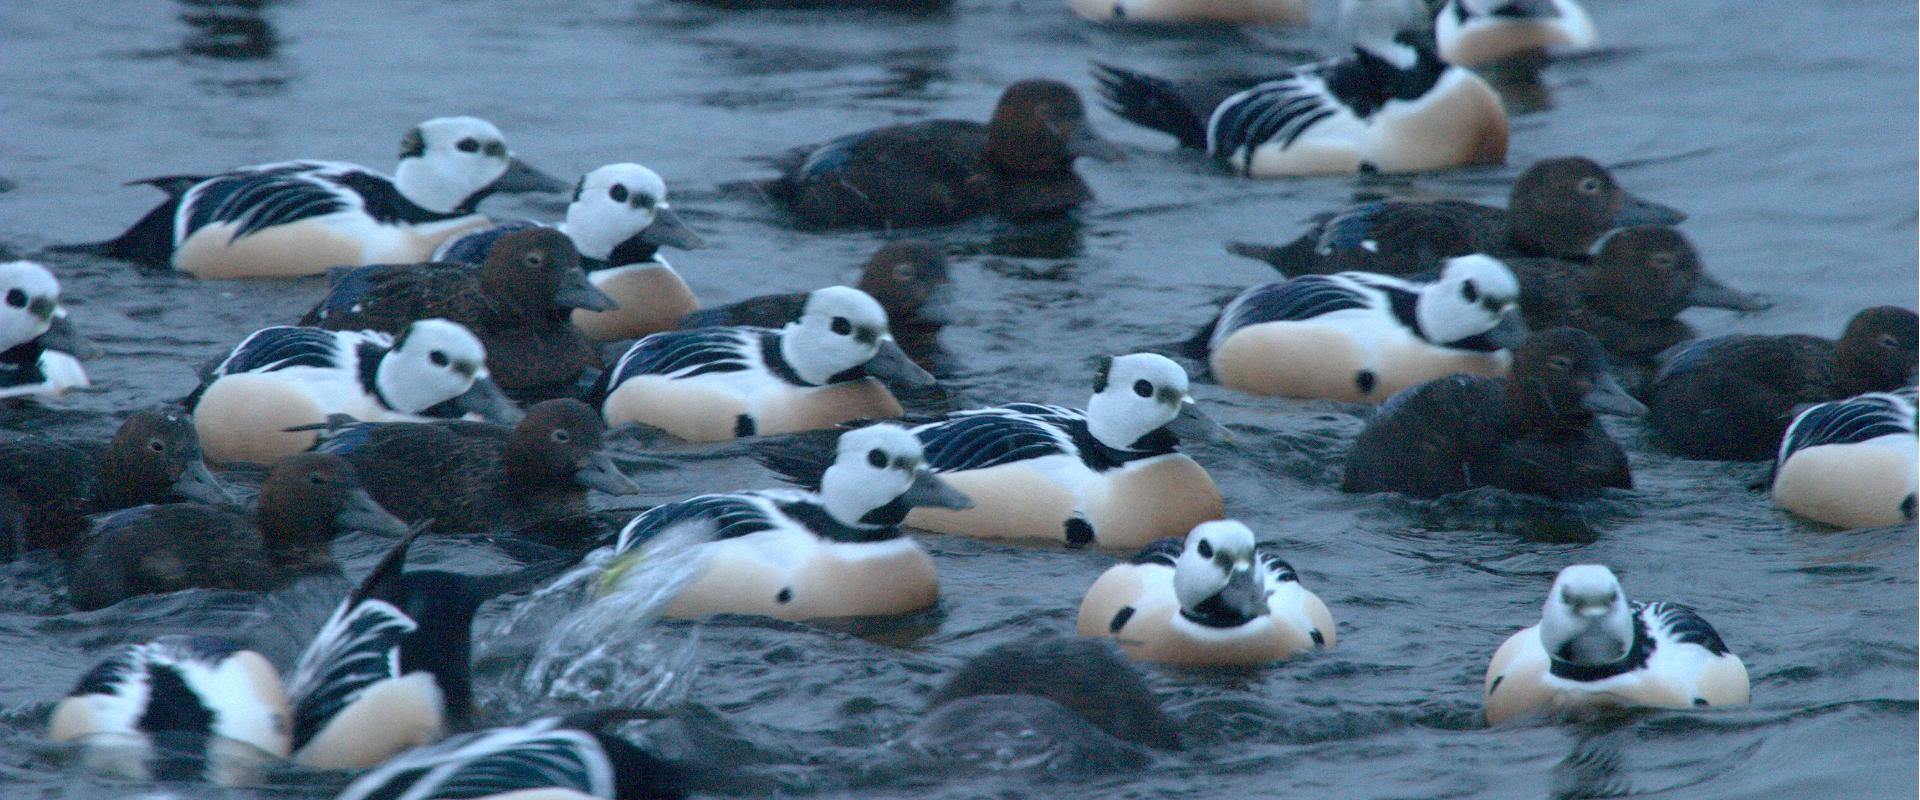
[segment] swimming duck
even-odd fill
[[[1537,161],[1520,174],[1510,190],[1507,210],[1460,200],[1380,200],[1361,203],[1316,221],[1313,227],[1288,245],[1272,246],[1237,242],[1228,244],[1229,252],[1267,262],[1287,276],[1357,270],[1406,276],[1431,271],[1444,258],[1479,252],[1496,257],[1537,256],[1584,260],[1598,241],[1612,229],[1637,225],[1677,225],[1687,217],[1675,209],[1637,197],[1620,186],[1607,169],[1582,157],[1557,157]]]
[[[454,263],[367,266],[340,276],[326,297],[301,322],[332,330],[373,330],[398,333],[417,320],[436,317],[451,320],[470,329],[486,347],[494,380],[504,389],[517,395],[549,393],[557,387],[565,394],[584,370],[601,366],[597,353],[571,321],[572,309],[605,310],[615,308],[615,301],[593,285],[580,267],[579,255],[565,232],[537,227],[500,235],[479,266]]]
[[[1496,651],[1485,677],[1485,706],[1489,725],[1529,712],[1592,705],[1611,705],[1674,708],[1744,705],[1749,702],[1749,679],[1742,660],[1730,651],[1715,629],[1691,608],[1671,602],[1629,603],[1615,575],[1605,565],[1572,565],[1560,571],[1546,601],[1540,623],[1514,634]]]
[[[1448,65],[1411,34],[1393,37],[1360,36],[1350,56],[1298,67],[1281,76],[1241,91],[1208,85],[1187,85],[1106,65],[1096,65],[1095,76],[1110,111],[1132,122],[1173,135],[1183,147],[1206,151],[1215,161],[1246,177],[1268,177],[1372,171],[1391,173],[1428,171],[1467,165],[1504,163],[1509,125],[1500,98],[1485,81],[1465,69]]]
[[[938,351],[938,334],[951,317],[956,300],[949,280],[947,259],[939,245],[924,240],[902,240],[886,243],[866,262],[857,288],[873,297],[885,310],[891,332],[901,349],[922,365]],[[703,309],[684,316],[678,325],[681,330],[722,326],[747,326],[778,328],[801,318],[809,293],[797,292],[754,297],[731,304]]]
[[[473,207],[492,192],[562,191],[566,185],[513,159],[499,130],[486,121],[469,117],[439,117],[419,124],[403,137],[399,162],[393,179],[348,162],[290,161],[247,167],[212,176],[169,176],[136,181],[164,190],[170,197],[115,240],[66,248],[177,270],[203,278],[288,277],[318,274],[335,265],[421,262],[447,236],[488,223]]]
[[[1866,393],[1892,391],[1913,382],[1920,325],[1914,312],[1890,305],[1862,310],[1851,319],[1839,342],[1806,335],[1736,335],[1697,340],[1664,354],[1648,390],[1649,426],[1670,449],[1688,458],[1755,461],[1775,457],[1797,404],[1824,402]]]
[[[351,424],[323,431],[315,450],[341,455],[353,464],[381,506],[410,524],[431,520],[438,530],[458,532],[521,530],[586,516],[588,488],[615,494],[632,494],[640,490],[601,449],[606,427],[595,410],[576,400],[556,398],[533,406],[515,427],[482,422],[378,423]]]
[[[427,319],[406,326],[398,338],[376,331],[336,331],[279,325],[255,332],[241,342],[186,401],[208,456],[215,460],[267,462],[310,448],[316,439],[311,429],[336,413],[367,421],[403,421],[474,413],[496,422],[517,423],[520,413],[488,376],[485,348],[464,326],[442,319]]]
[[[286,688],[292,703],[291,757],[304,766],[320,769],[365,769],[377,766],[401,751],[438,740],[446,730],[464,727],[472,715],[471,626],[478,607],[493,597],[531,585],[528,577],[546,578],[555,568],[545,565],[506,575],[478,576],[431,570],[404,571],[408,549],[425,525],[410,530],[337,608],[298,660]]]
[[[1519,311],[1520,285],[1510,270],[1499,261],[1479,254],[1448,259],[1435,281],[1421,282],[1361,272],[1305,276],[1249,289],[1227,304],[1211,327],[1202,331],[1211,370],[1222,385],[1253,393],[1357,402],[1379,402],[1406,388],[1449,374],[1504,375],[1510,361],[1508,350],[1519,343],[1527,332]]]
[[[789,474],[815,490],[771,490],[704,495],[656,507],[636,517],[621,531],[615,550],[622,555],[609,566],[601,585],[617,592],[630,564],[645,556],[640,545],[672,527],[703,520],[715,526],[711,541],[694,545],[706,549],[704,571],[673,600],[666,614],[688,618],[716,613],[756,614],[791,620],[909,613],[933,605],[939,594],[932,563],[923,549],[899,528],[915,507],[966,508],[971,501],[927,468],[918,439],[896,425],[877,425],[840,434],[831,464],[789,465]]]
[[[908,514],[908,524],[929,530],[983,537],[1032,537],[1062,540],[1070,546],[1132,547],[1225,515],[1220,492],[1207,472],[1178,449],[1179,437],[1168,428],[1190,401],[1187,374],[1174,362],[1157,354],[1139,353],[1102,360],[1085,410],[1027,403],[956,412],[910,428],[925,448],[929,468],[974,500],[973,508],[956,511],[918,509]]]
[[[23,526],[16,543],[11,536],[0,540],[0,558],[28,548],[64,548],[88,528],[90,515],[174,499],[225,505],[233,500],[206,468],[192,422],[185,414],[171,408],[138,411],[124,421],[109,444],[29,438],[0,442],[0,520],[17,513]]]
[[[681,770],[621,738],[598,730],[609,722],[634,715],[630,713],[606,712],[547,718],[455,736],[438,743],[413,750],[357,778],[335,800],[419,800],[450,797],[499,800],[679,800],[687,795]]]
[[[57,396],[70,389],[91,385],[79,358],[90,345],[75,332],[60,302],[60,287],[56,278],[42,265],[29,261],[0,262],[0,352],[0,398]]]
[[[1143,22],[1270,24],[1305,25],[1309,20],[1312,5],[1306,0],[1067,0],[1068,6],[1081,17],[1092,21]]]
[[[337,569],[328,546],[342,530],[359,530],[391,536],[405,535],[407,526],[382,509],[367,493],[349,462],[330,454],[308,453],[290,456],[275,463],[262,486],[253,514],[234,507],[184,503],[139,506],[101,516],[69,565],[69,594],[74,607],[90,611],[136,596],[199,588],[269,591],[300,575]]]
[[[1910,386],[1896,393],[1866,393],[1846,400],[1818,404],[1799,413],[1786,431],[1775,462],[1772,495],[1776,504],[1800,516],[1846,529],[1911,524],[1915,519],[1916,489],[1920,487],[1920,459],[1917,455],[1915,389]]]
[[[1349,456],[1342,490],[1349,492],[1395,491],[1419,497],[1436,497],[1484,485],[1557,499],[1578,499],[1596,494],[1603,488],[1632,489],[1632,479],[1625,454],[1593,417],[1596,412],[1638,416],[1646,408],[1626,394],[1609,372],[1605,353],[1590,333],[1562,328],[1533,333],[1514,353],[1513,367],[1504,379],[1467,375],[1444,377],[1401,392],[1384,403],[1360,435]]]
[[[906,356],[888,333],[886,313],[874,299],[856,289],[837,285],[810,293],[800,319],[781,328],[725,327],[653,334],[634,344],[603,377],[593,393],[609,426],[639,421],[693,442],[825,428],[848,420],[898,417],[903,408],[879,380],[896,380],[911,386],[931,385],[935,380]]]
[[[1089,188],[1072,169],[1076,157],[1117,158],[1119,153],[1090,129],[1079,94],[1068,85],[1047,79],[1016,82],[1003,93],[988,124],[955,120],[934,120],[872,129],[797,150],[782,165],[785,174],[761,187],[807,227],[865,226],[894,228],[946,224],[986,213],[1017,221],[1063,215],[1092,197]]]
[[[1764,301],[1728,287],[1703,269],[1695,250],[1682,233],[1668,226],[1636,226],[1613,230],[1596,243],[1594,256],[1586,264],[1554,258],[1508,258],[1505,262],[1521,281],[1520,308],[1529,328],[1575,327],[1595,335],[1616,364],[1647,362],[1671,346],[1693,338],[1692,327],[1674,317],[1687,307],[1717,307],[1751,312],[1769,307]]]
[[[1236,520],[1216,520],[1197,525],[1184,539],[1166,538],[1149,545],[1128,563],[1116,565],[1101,575],[1082,600],[1077,627],[1081,636],[1112,637],[1131,658],[1182,665],[1260,664],[1288,659],[1303,651],[1335,645],[1337,634],[1327,608],[1315,594],[1301,586],[1292,567],[1271,552],[1258,549],[1251,529]]]
[[[278,673],[266,658],[227,640],[201,636],[172,635],[123,647],[88,671],[69,694],[56,705],[50,717],[48,739],[57,742],[73,742],[86,748],[85,760],[95,768],[133,780],[182,780],[199,775],[223,785],[251,783],[264,765],[289,753],[288,706]]]
[[[681,221],[668,202],[665,184],[657,173],[637,163],[609,164],[586,174],[576,185],[564,221],[552,227],[567,234],[581,254],[581,264],[592,284],[615,302],[614,309],[574,308],[571,321],[595,342],[634,338],[675,327],[675,321],[699,307],[690,290],[658,251],[662,246],[690,250],[706,247],[704,240]],[[440,245],[432,260],[481,264],[491,248],[504,234],[541,225],[525,219],[463,234]]]
[[[1434,26],[1439,55],[1449,63],[1465,67],[1473,67],[1521,58],[1539,58],[1549,50],[1584,50],[1592,48],[1597,40],[1597,33],[1590,17],[1576,0],[1448,0],[1436,17]]]

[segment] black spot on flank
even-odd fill
[[[737,415],[734,431],[735,438],[742,438],[755,436],[757,428],[755,422],[751,417],[745,414]]]
[[[1077,517],[1068,519],[1065,523],[1066,544],[1071,548],[1081,548],[1092,542],[1095,538],[1093,529],[1087,521]]]
[[[1127,18],[1124,6],[1118,3],[1115,3],[1113,11],[1113,19],[1119,20]]]
[[[1696,707],[1704,707],[1709,705],[1709,702],[1703,698],[1695,697],[1691,703]]]
[[[1124,607],[1116,613],[1109,626],[1111,633],[1118,634],[1135,613],[1135,608],[1130,607]]]
[[[1915,520],[1916,516],[1916,494],[1910,494],[1903,499],[1900,507],[1904,519],[1910,522]]]
[[[211,732],[213,713],[203,705],[178,671],[170,666],[156,664],[149,667],[150,694],[146,708],[137,724],[138,729],[149,732],[176,731],[199,733]]]
[[[1489,687],[1488,692],[1489,695],[1496,691],[1499,686],[1504,680],[1504,675],[1497,676]]]
[[[790,602],[793,596],[792,588],[788,587],[780,590],[776,597],[776,602],[784,604]]]
[[[1377,375],[1371,370],[1361,370],[1356,375],[1355,379],[1357,387],[1362,394],[1371,394],[1377,385]]]
[[[1379,168],[1375,163],[1364,161],[1358,165],[1358,172],[1361,174],[1379,174]]]
[[[1325,639],[1321,632],[1316,629],[1310,629],[1310,638],[1316,647],[1321,647],[1325,645]]]

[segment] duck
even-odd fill
[[[703,495],[656,507],[634,518],[621,531],[600,583],[603,596],[628,589],[631,567],[648,557],[642,545],[678,526],[699,523],[711,525],[710,540],[691,545],[703,549],[701,571],[666,607],[668,617],[696,617],[719,613],[753,614],[788,620],[906,614],[932,606],[939,597],[933,564],[919,544],[900,529],[909,511],[917,507],[966,508],[972,501],[927,468],[919,440],[898,425],[880,424],[839,434],[831,462],[811,465],[810,490],[768,490]]]
[[[78,335],[60,301],[61,289],[57,278],[39,262],[18,260],[0,263],[0,349],[0,399],[25,397],[38,398],[58,397],[69,390],[92,385],[80,359],[92,346]]]
[[[1072,167],[1077,158],[1119,159],[1119,151],[1099,137],[1088,124],[1081,98],[1071,86],[1053,80],[1034,79],[1014,83],[1003,92],[989,123],[940,119],[876,128],[798,149],[779,161],[784,175],[759,185],[769,198],[788,210],[800,225],[809,229],[851,226],[894,228],[943,225],[987,214],[1016,222],[1062,217],[1092,198],[1091,190]]]
[[[1504,260],[1521,282],[1520,309],[1529,328],[1575,327],[1589,332],[1599,339],[1615,366],[1647,364],[1670,347],[1695,338],[1691,326],[1676,318],[1681,310],[1692,307],[1714,307],[1746,312],[1768,309],[1770,303],[1726,285],[1702,266],[1696,250],[1681,232],[1669,226],[1648,225],[1614,229],[1600,239],[1587,263],[1544,257],[1517,257]]]
[[[1746,705],[1751,697],[1746,666],[1705,619],[1688,606],[1664,602],[1629,602],[1612,570],[1601,564],[1580,564],[1561,569],[1550,591],[1539,623],[1511,635],[1494,654],[1485,677],[1485,713],[1490,726],[1533,712],[1601,705],[1684,709]]]
[[[610,427],[637,421],[690,441],[712,441],[826,428],[848,420],[899,417],[904,409],[881,381],[888,380],[914,387],[933,385],[936,380],[908,358],[889,334],[887,314],[871,296],[851,287],[833,286],[810,293],[799,319],[778,329],[738,326],[658,333],[641,339],[620,356],[589,395]]]
[[[363,421],[406,421],[476,414],[488,420],[513,424],[522,414],[491,379],[486,366],[487,354],[479,339],[460,324],[442,319],[425,319],[405,327],[397,337],[376,331],[335,331],[312,327],[276,326],[258,330],[239,343],[185,401],[208,457],[219,462],[246,461],[265,463],[309,449],[317,439],[312,427],[339,413]]]
[[[336,265],[421,262],[447,237],[489,223],[474,207],[492,192],[561,192],[567,186],[513,158],[498,128],[475,117],[438,117],[421,123],[405,133],[394,178],[351,163],[304,160],[250,166],[214,175],[176,175],[133,181],[166,191],[168,198],[114,240],[59,248],[176,270],[201,278],[279,278],[317,275]]]
[[[675,321],[700,307],[691,290],[658,251],[665,246],[689,251],[706,247],[706,241],[681,220],[668,201],[665,183],[656,172],[638,163],[615,163],[590,171],[576,185],[563,222],[550,226],[567,234],[580,253],[582,266],[593,286],[611,298],[614,308],[574,307],[571,321],[590,339],[597,342],[636,338],[675,327]],[[435,262],[483,263],[493,245],[505,234],[542,225],[527,219],[465,233],[445,241],[431,256]]]
[[[69,599],[80,610],[99,609],[136,596],[200,588],[266,592],[300,576],[338,570],[328,547],[337,534],[348,529],[396,537],[407,533],[407,526],[381,508],[367,493],[350,463],[331,454],[301,453],[275,462],[261,487],[258,504],[251,514],[237,507],[184,503],[137,506],[100,517],[69,563]]]
[[[1080,636],[1112,638],[1131,659],[1178,665],[1254,665],[1286,660],[1306,651],[1335,646],[1338,636],[1326,605],[1311,591],[1301,586],[1293,568],[1273,552],[1259,549],[1252,530],[1237,520],[1215,520],[1199,524],[1183,538],[1165,538],[1146,547],[1129,562],[1110,567],[1090,587],[1079,608],[1077,627]]]
[[[1605,489],[1632,489],[1631,468],[1621,448],[1595,419],[1596,412],[1638,417],[1647,409],[1626,393],[1610,372],[1605,352],[1591,335],[1575,329],[1557,328],[1533,333],[1514,353],[1513,368],[1504,378],[1458,375],[1440,378],[1398,393],[1383,404],[1361,432],[1348,457],[1342,491],[1359,493],[1396,492],[1429,499],[1486,485],[1562,501],[1590,498]]]
[[[177,500],[194,501],[217,505],[233,503],[232,497],[206,466],[192,421],[178,408],[157,408],[138,411],[126,418],[104,448],[94,441],[68,441],[33,437],[0,442],[0,520],[18,514],[20,530],[0,541],[0,557],[31,549],[64,549],[89,528],[90,516],[140,505]]]
[[[1212,374],[1224,386],[1255,394],[1377,403],[1407,388],[1451,373],[1504,376],[1511,360],[1509,350],[1525,339],[1526,327],[1519,309],[1522,288],[1510,269],[1500,261],[1480,254],[1450,258],[1431,282],[1358,272],[1306,276],[1250,288],[1228,303],[1214,322],[1189,344],[1203,347]]]
[[[1448,0],[1435,18],[1434,31],[1439,55],[1449,63],[1465,67],[1476,67],[1521,59],[1538,59],[1550,50],[1563,52],[1590,50],[1598,40],[1597,31],[1589,15],[1576,0]]]
[[[1274,24],[1299,26],[1309,23],[1312,4],[1304,0],[1066,0],[1070,9],[1084,19],[1103,22]]]
[[[1668,449],[1690,459],[1758,461],[1775,457],[1798,404],[1827,402],[1865,393],[1893,391],[1913,382],[1916,369],[1916,348],[1920,343],[1920,322],[1913,311],[1891,305],[1866,309],[1853,315],[1838,342],[1810,335],[1733,335],[1696,340],[1663,353],[1647,391],[1649,427]]]
[[[272,761],[289,754],[288,705],[278,672],[264,656],[229,640],[207,636],[171,635],[121,647],[91,668],[52,710],[46,735],[50,741],[82,746],[84,762],[99,771],[136,781],[173,780],[201,777],[226,786],[252,784]]]
[[[889,242],[876,251],[863,266],[857,287],[878,301],[888,317],[889,328],[899,346],[917,363],[926,368],[939,352],[938,336],[942,328],[954,319],[959,302],[950,280],[947,259],[941,247],[931,241],[910,239]],[[809,293],[796,292],[757,296],[729,304],[702,309],[682,317],[678,326],[681,330],[727,326],[778,328],[801,318]]]
[[[382,766],[358,776],[335,800],[412,800],[455,796],[485,800],[588,800],[679,800],[687,796],[685,771],[602,729],[614,721],[635,716],[632,712],[587,712],[567,717],[543,717],[515,725],[491,728],[455,736],[434,744],[410,750]]]
[[[1210,85],[1187,85],[1109,65],[1096,64],[1094,74],[1109,110],[1130,122],[1175,136],[1181,147],[1199,150],[1237,175],[1258,178],[1363,172],[1402,173],[1505,163],[1509,122],[1500,98],[1483,78],[1448,64],[1410,32],[1392,36],[1360,35],[1349,55],[1300,67],[1241,91]]]
[[[586,370],[600,368],[599,353],[570,319],[573,309],[610,310],[617,302],[593,285],[581,267],[579,256],[567,234],[551,228],[537,227],[501,234],[479,266],[456,263],[367,266],[340,276],[324,299],[303,317],[301,324],[333,330],[375,330],[398,334],[417,320],[445,318],[469,328],[491,354],[488,365],[496,383],[513,396],[541,396],[567,390]]]
[[[1574,155],[1537,160],[1522,172],[1511,187],[1506,210],[1458,199],[1424,200],[1370,200],[1324,216],[1297,239],[1281,247],[1234,241],[1227,246],[1229,252],[1269,263],[1287,277],[1357,270],[1408,276],[1431,271],[1440,259],[1476,253],[1497,257],[1540,256],[1574,260],[1587,260],[1597,242],[1613,229],[1639,225],[1679,225],[1687,216],[1675,208],[1640,197],[1622,187],[1609,170],[1590,159]]]
[[[1867,393],[1843,400],[1816,404],[1798,413],[1787,429],[1775,460],[1771,492],[1774,504],[1802,517],[1846,529],[1913,524],[1915,518],[1916,490],[1920,488],[1920,458],[1917,454],[1915,389],[1911,385],[1899,391]]]
[[[1071,547],[1129,548],[1225,515],[1221,493],[1205,469],[1179,450],[1179,437],[1170,427],[1192,401],[1184,369],[1158,353],[1136,353],[1101,359],[1085,410],[1026,402],[955,412],[908,428],[924,446],[929,467],[975,502],[966,510],[916,509],[908,514],[908,525],[937,532],[994,538],[1044,538],[1062,541]]]
[[[337,607],[300,656],[286,685],[291,708],[291,758],[306,768],[330,770],[360,770],[374,768],[403,751],[439,740],[447,731],[465,728],[472,718],[471,626],[478,607],[495,596],[524,588],[556,571],[554,565],[539,565],[514,573],[478,576],[433,570],[404,570],[409,548],[427,527],[416,524]]]
[[[641,491],[603,451],[606,426],[597,412],[582,402],[563,398],[536,403],[514,427],[476,421],[349,423],[322,431],[314,451],[340,455],[352,463],[382,507],[410,524],[431,520],[438,530],[460,532],[503,530],[521,531],[587,516],[589,488],[621,496]]]

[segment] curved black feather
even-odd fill
[[[683,378],[710,373],[741,371],[751,368],[749,354],[766,338],[776,336],[776,331],[752,328],[715,328],[658,333],[648,336],[633,345],[621,358],[606,381],[609,393],[626,381],[641,375],[660,375]]]
[[[267,372],[299,366],[326,368],[340,368],[338,334],[315,328],[291,326],[276,326],[259,330],[245,339],[214,371],[213,377],[249,372]]]
[[[922,443],[928,465],[938,473],[982,469],[1051,455],[1070,454],[1071,450],[1048,427],[1033,420],[1000,413],[987,412],[957,415],[914,431]]]
[[[1894,395],[1870,394],[1839,401],[1819,404],[1808,409],[1797,418],[1787,433],[1781,451],[1782,460],[1803,449],[1824,445],[1860,443],[1886,435],[1903,434],[1914,435],[1916,426],[1914,407]]]
[[[699,495],[682,501],[657,506],[641,514],[622,531],[615,552],[624,552],[681,523],[693,520],[709,520],[715,524],[714,540],[732,538],[774,528],[775,524],[763,507],[746,495],[736,494]]]
[[[287,224],[344,210],[349,206],[335,191],[312,177],[314,164],[291,163],[249,171],[220,175],[194,186],[183,198],[185,218],[180,240],[209,225],[223,223],[235,224],[234,239],[273,226]]]
[[[1343,310],[1369,307],[1368,298],[1343,283],[1325,276],[1305,276],[1288,281],[1251,288],[1229,303],[1215,329],[1215,341],[1243,327],[1270,322],[1306,320]]]
[[[1692,608],[1677,603],[1663,602],[1645,604],[1634,603],[1636,616],[1644,613],[1651,616],[1659,627],[1676,641],[1700,645],[1717,657],[1731,652],[1715,629]]]
[[[1133,557],[1129,563],[1137,565],[1158,564],[1171,568],[1175,567],[1176,563],[1184,548],[1183,539],[1170,537],[1157,540],[1149,544]]]

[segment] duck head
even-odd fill
[[[452,400],[458,411],[476,413],[490,421],[513,425],[522,416],[489,376],[484,345],[465,326],[438,317],[414,322],[396,338],[377,366],[375,382],[382,396],[398,411],[415,415]]]
[[[640,248],[649,253],[662,246],[688,250],[705,248],[705,240],[683,223],[668,202],[664,181],[652,170],[636,163],[619,163],[603,166],[588,173],[576,185],[566,216],[565,229],[585,257],[606,261],[612,259],[616,249]]]
[[[1559,573],[1544,605],[1539,631],[1542,645],[1553,659],[1582,666],[1598,666],[1617,662],[1628,655],[1634,636],[1629,606],[1617,579],[1608,567],[1594,564],[1568,566]]]
[[[1444,262],[1438,280],[1421,289],[1415,308],[1416,321],[1428,339],[1439,344],[1489,351],[1515,348],[1525,339],[1526,329],[1519,310],[1519,282],[1504,263],[1485,255],[1474,254],[1449,259]]]
[[[828,513],[844,525],[862,528],[882,528],[898,526],[913,507],[965,509],[974,505],[970,499],[934,474],[925,463],[922,446],[918,439],[904,428],[891,424],[879,424],[846,432],[838,438],[835,458],[822,477],[820,493]]]
[[[1892,391],[1913,382],[1915,377],[1917,344],[1920,340],[1920,322],[1913,311],[1893,306],[1880,306],[1861,311],[1851,319],[1837,346],[1836,358],[1843,397],[1874,391]]]
[[[504,456],[508,478],[518,485],[541,486],[568,484],[615,494],[634,494],[641,489],[624,474],[602,450],[606,428],[601,416],[585,404],[573,399],[554,399],[533,406],[512,433]]]
[[[1089,432],[1100,442],[1115,449],[1132,449],[1137,440],[1173,422],[1191,402],[1188,375],[1179,365],[1166,357],[1150,353],[1137,353],[1104,359],[1096,372],[1092,395],[1087,404]]]
[[[1231,520],[1215,520],[1196,526],[1186,537],[1182,551],[1175,563],[1174,587],[1185,617],[1214,624],[1239,625],[1269,613],[1263,574],[1257,560],[1254,534],[1243,523]]]
[[[1646,224],[1675,225],[1685,220],[1684,214],[1670,207],[1641,199],[1618,185],[1609,171],[1587,158],[1563,157],[1538,161],[1523,172],[1512,187],[1509,202],[1510,235],[1516,245],[1537,253],[1564,258],[1584,258],[1597,239],[1614,228]]]
[[[52,273],[40,264],[29,261],[0,262],[0,350],[6,350],[35,339],[48,332],[60,310],[60,286]]]
[[[212,505],[233,505],[234,499],[211,473],[205,464],[196,430],[190,417],[177,409],[150,409],[137,412],[124,421],[109,446],[102,467],[102,498],[109,507],[119,508],[161,501],[169,495]]]
[[[780,342],[781,354],[803,380],[816,386],[831,383],[840,375],[858,367],[883,382],[915,387],[935,384],[935,379],[906,355],[890,334],[886,312],[870,295],[850,287],[836,286],[813,291],[808,297],[799,320],[784,327]]]

